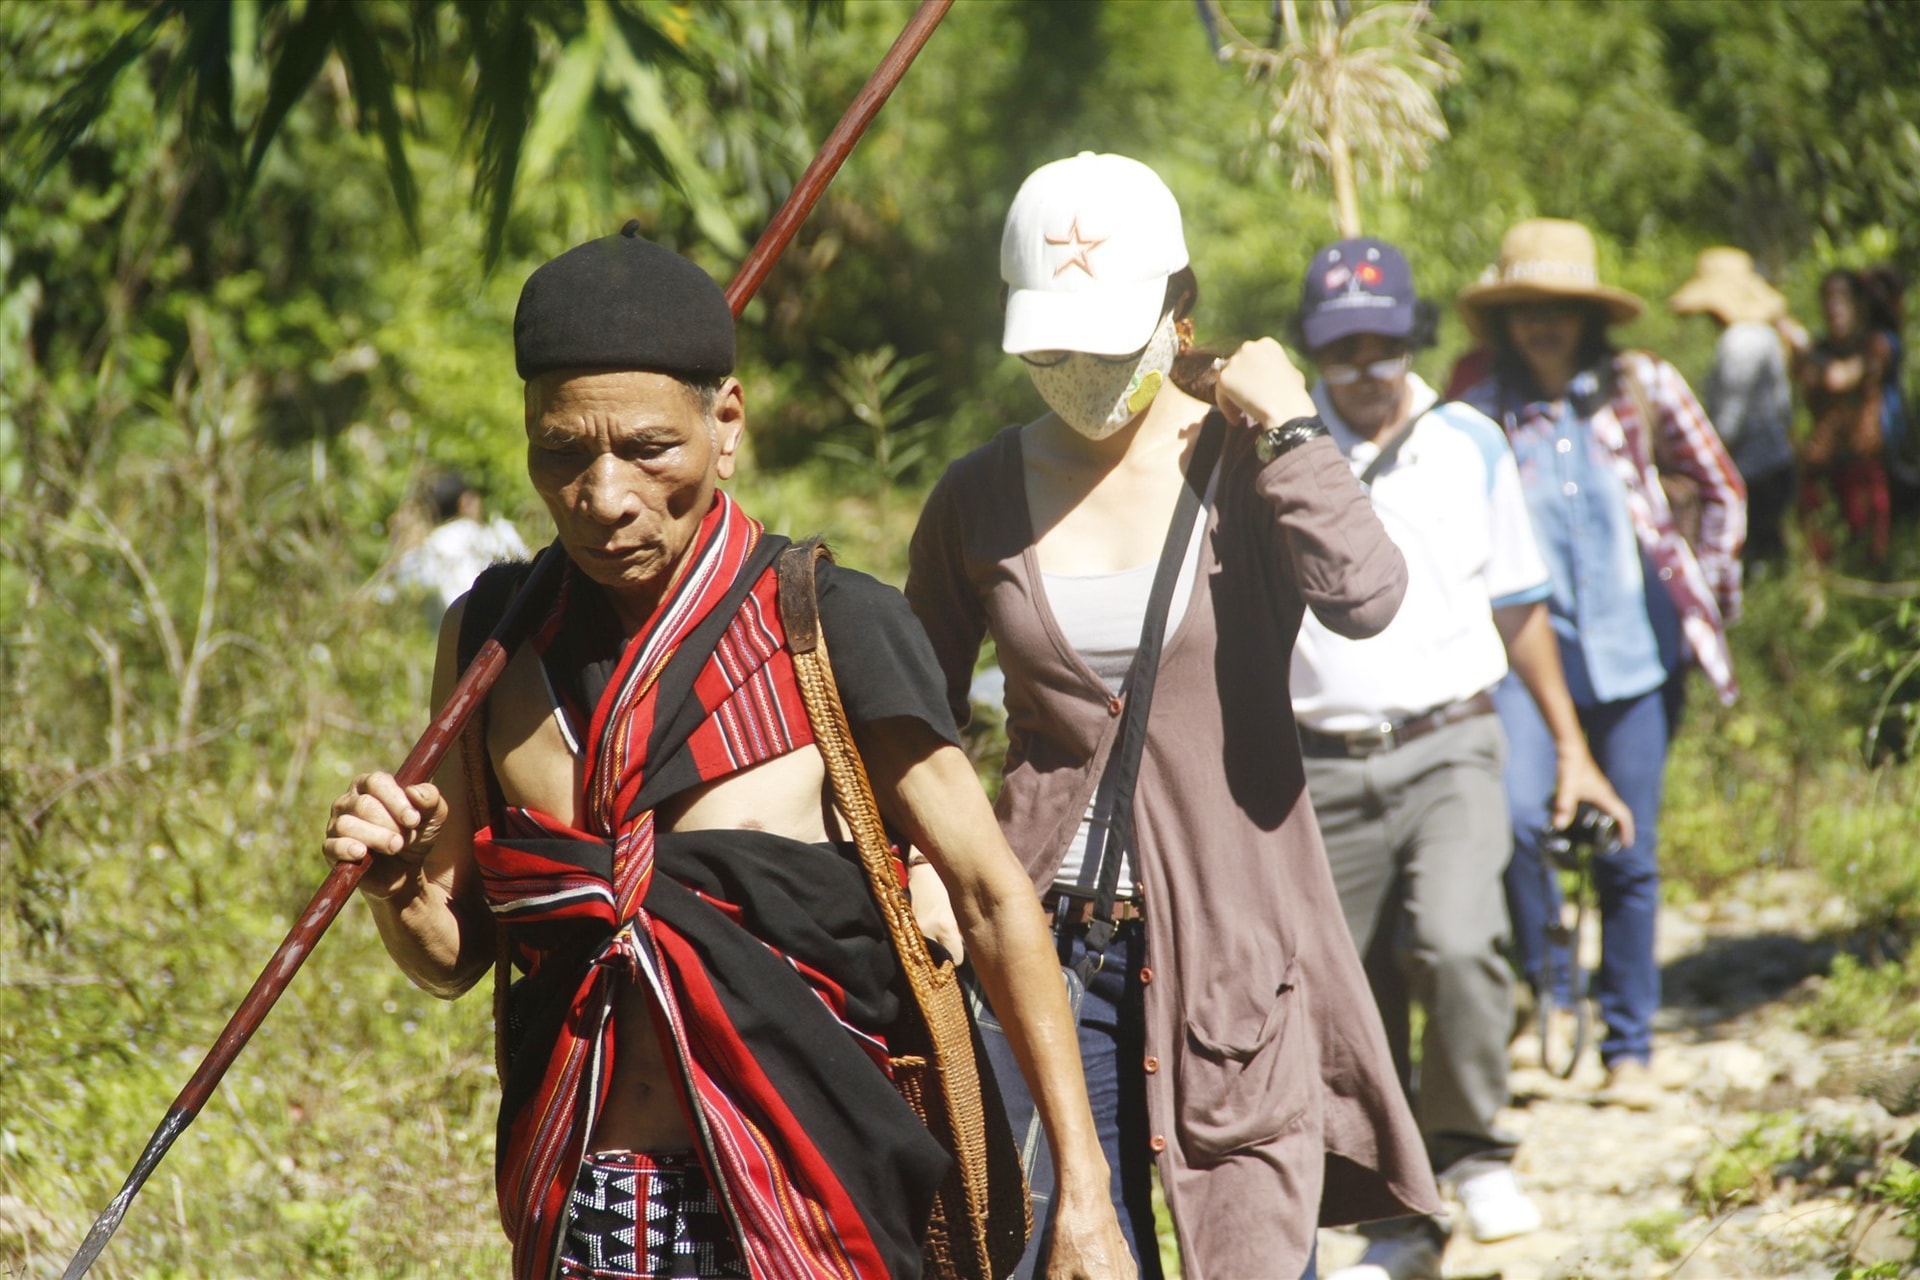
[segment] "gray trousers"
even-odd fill
[[[1509,931],[1501,878],[1511,852],[1511,831],[1503,779],[1506,743],[1497,717],[1485,714],[1435,731],[1411,743],[1361,759],[1305,759],[1308,786],[1349,930],[1361,955],[1415,1114],[1436,1171],[1474,1156],[1510,1157],[1513,1140],[1493,1128],[1494,1113],[1508,1101],[1506,1046],[1511,1024],[1512,976],[1501,951]],[[1416,1082],[1411,1065],[1410,1001],[1418,1001],[1426,1013]]]

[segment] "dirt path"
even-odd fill
[[[1781,872],[1713,905],[1663,911],[1659,934],[1666,995],[1657,1031],[1654,1073],[1667,1090],[1652,1110],[1634,1111],[1598,1102],[1598,1061],[1586,1061],[1568,1082],[1525,1067],[1514,1074],[1515,1103],[1503,1123],[1523,1139],[1515,1169],[1543,1212],[1543,1229],[1522,1238],[1484,1246],[1457,1234],[1444,1258],[1445,1276],[1538,1280],[1578,1277],[1817,1277],[1832,1278],[1848,1242],[1865,1258],[1908,1256],[1892,1222],[1882,1222],[1862,1245],[1851,1184],[1872,1166],[1872,1153],[1907,1139],[1915,1126],[1862,1099],[1824,1096],[1846,1047],[1820,1043],[1793,1027],[1798,1002],[1814,998],[1833,948],[1819,938],[1839,925],[1838,908],[1811,879]],[[1322,1274],[1355,1260],[1363,1242],[1346,1232],[1321,1233]],[[1753,1188],[1748,1200],[1712,1211],[1688,1189],[1701,1181]],[[1786,1171],[1778,1157],[1789,1149],[1805,1157]]]

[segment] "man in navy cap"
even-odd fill
[[[1501,770],[1506,746],[1489,692],[1512,668],[1534,696],[1561,744],[1555,825],[1564,825],[1581,799],[1597,804],[1629,828],[1630,816],[1591,759],[1568,695],[1545,610],[1549,574],[1537,550],[1513,457],[1497,425],[1463,404],[1445,403],[1410,369],[1419,319],[1409,265],[1397,248],[1377,239],[1349,239],[1319,251],[1303,284],[1301,324],[1304,343],[1318,371],[1315,405],[1408,564],[1409,583],[1400,611],[1383,633],[1351,641],[1307,618],[1292,656],[1292,688],[1309,790],[1347,920],[1404,1073],[1409,1061],[1409,1000],[1422,1002],[1426,1015],[1414,1108],[1435,1169],[1459,1199],[1469,1232],[1478,1240],[1502,1239],[1537,1229],[1541,1218],[1510,1172],[1514,1141],[1495,1128],[1495,1114],[1506,1102],[1512,979],[1500,950],[1508,930],[1501,879],[1512,848]],[[1437,1275],[1445,1233],[1436,1222],[1417,1219],[1371,1227],[1371,1243],[1359,1266],[1334,1273],[1341,1280],[1408,1280]]]
[[[763,529],[722,491],[747,424],[730,311],[711,277],[628,229],[578,247],[537,269],[524,287],[515,321],[516,365],[524,381],[528,468],[567,560],[530,640],[513,654],[467,740],[432,784],[402,789],[389,774],[364,775],[335,803],[324,850],[333,861],[372,860],[360,887],[393,959],[421,987],[452,998],[500,962],[503,1084],[496,1177],[516,1278],[794,1275],[869,1280],[919,1274],[929,1205],[951,1164],[886,1078],[884,1037],[899,1008],[898,966],[856,856],[844,846],[783,629],[774,559],[788,541]],[[1051,1276],[1130,1277],[1046,924],[958,742],[935,655],[898,592],[828,562],[818,572],[818,615],[850,722],[886,818],[930,858],[950,889],[960,934],[1030,1076],[1056,1156],[1062,1197]],[[524,566],[490,569],[444,619],[433,696],[440,703],[527,574]]]

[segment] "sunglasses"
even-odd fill
[[[1382,381],[1392,381],[1404,375],[1411,366],[1412,354],[1404,352],[1397,355],[1363,364],[1328,364],[1320,366],[1319,371],[1324,381],[1330,386],[1348,386],[1364,378]]]
[[[1524,324],[1549,324],[1563,321],[1584,318],[1587,308],[1577,302],[1532,302],[1511,304],[1507,312],[1514,321]]]
[[[1031,367],[1043,368],[1058,366],[1077,353],[1069,350],[1043,350],[1021,354],[1019,358]],[[1090,354],[1090,358],[1099,363],[1116,366],[1137,363],[1144,355],[1150,342],[1136,351],[1127,354],[1113,355]]]

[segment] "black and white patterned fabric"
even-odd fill
[[[571,1199],[569,1224],[558,1274],[571,1280],[741,1280],[748,1276],[714,1189],[697,1155],[690,1153],[620,1153],[593,1154],[583,1163]]]

